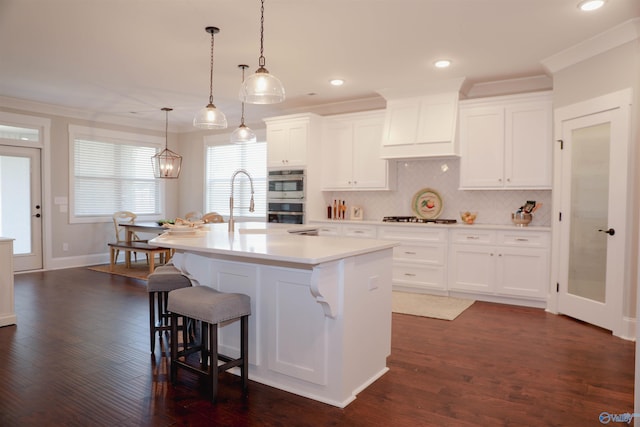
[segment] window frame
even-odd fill
[[[76,200],[75,187],[75,143],[76,139],[85,139],[100,142],[136,146],[144,146],[154,148],[156,153],[160,151],[164,146],[165,141],[163,137],[137,133],[112,130],[101,128],[73,125],[69,125],[69,159],[69,180],[68,213],[69,219],[69,223],[99,223],[112,221],[113,213],[97,215],[77,216],[75,213],[75,204]],[[156,179],[159,189],[158,188],[159,199],[158,204],[160,212],[152,214],[137,214],[137,219],[144,221],[159,220],[165,210],[166,197],[165,194],[165,181]],[[151,170],[151,158],[149,158],[149,166]]]
[[[207,207],[208,199],[208,153],[209,147],[229,145],[231,146],[240,145],[231,143],[228,135],[210,135],[204,137],[203,152],[203,212],[212,210]],[[237,207],[234,211],[234,219],[243,221],[256,222],[267,222],[266,198],[268,170],[267,163],[267,146],[266,135],[264,131],[256,131],[257,139],[257,143],[261,143],[265,144],[264,168],[265,172],[264,183],[255,180],[256,177],[252,176],[254,180],[254,190],[257,194],[261,185],[264,184],[264,214],[260,216],[253,216],[241,215]],[[242,206],[248,205],[249,200],[244,201],[239,199],[238,194],[235,195],[236,203],[236,208],[240,201]],[[246,177],[243,175],[239,175],[236,181],[236,187],[241,178]],[[221,212],[227,222],[229,214]],[[260,203],[256,198],[256,208]],[[250,143],[245,145],[248,147],[255,144]],[[241,165],[233,170],[242,169]],[[231,180],[231,173],[227,179]]]

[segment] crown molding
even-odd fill
[[[542,64],[549,73],[553,74],[568,67],[627,43],[640,38],[640,18],[634,18],[569,48],[555,54],[543,60]]]
[[[4,96],[0,96],[0,104],[4,108],[15,110],[28,114],[33,113],[47,116],[62,117],[93,122],[97,122],[114,125],[125,126],[155,131],[164,131],[164,122],[134,118],[129,118],[117,115],[92,111],[86,111],[63,106],[9,97]]]

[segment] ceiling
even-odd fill
[[[279,105],[246,105],[247,124],[259,123],[263,117],[307,111],[346,110],[357,104],[384,107],[384,100],[377,91],[395,89],[422,91],[463,77],[467,86],[481,83],[544,76],[542,60],[628,20],[640,16],[640,0],[609,0],[599,12],[580,12],[574,0],[269,0],[265,2],[264,53],[267,69],[284,83],[288,99]],[[0,0],[0,96],[51,104],[89,112],[96,120],[112,115],[164,123],[163,107],[175,108],[168,118],[175,129],[189,129],[194,114],[209,102],[210,35],[204,31],[208,25],[221,28],[215,39],[213,103],[227,115],[230,130],[239,125],[240,103],[237,97],[242,74],[237,64],[248,64],[247,74],[257,68],[260,44],[260,0]],[[453,65],[447,69],[435,69],[432,64],[438,58],[452,59]],[[330,87],[328,80],[341,77],[347,82],[341,87]]]

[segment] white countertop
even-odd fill
[[[531,225],[523,227],[516,226],[512,224],[491,224],[475,223],[470,225],[460,222],[449,224],[421,223],[393,222],[388,222],[369,220],[330,220],[311,220],[308,225],[313,226],[314,224],[341,225],[339,224],[358,225],[385,226],[400,227],[412,227],[423,228],[427,227],[444,228],[458,228],[470,230],[474,228],[481,229],[502,230],[513,231],[511,230],[526,231],[551,231],[551,226],[533,226]]]
[[[209,224],[191,235],[175,235],[165,233],[149,241],[153,245],[180,250],[270,261],[314,265],[394,247],[399,243],[391,241],[342,237],[313,236],[290,234],[288,230],[314,228],[309,225],[301,225],[258,223],[236,223],[236,232],[228,233],[228,223]]]

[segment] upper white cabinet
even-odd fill
[[[308,155],[309,145],[315,134],[319,134],[321,118],[314,114],[297,114],[295,115],[283,116],[264,119],[266,124],[267,146],[267,167],[274,168],[305,167],[308,161]]]
[[[455,156],[459,155],[457,143],[455,136],[459,92],[450,92],[409,98],[387,99],[387,105],[381,151],[381,157],[390,159],[397,158],[412,158],[446,156]]]
[[[324,119],[322,142],[322,176],[323,190],[383,190],[393,188],[395,182],[394,163],[390,163],[386,160],[380,158],[379,150],[383,127],[384,112],[374,112],[347,114],[328,117]]]
[[[549,92],[533,94],[510,96],[464,101],[460,103],[460,152],[461,158],[460,189],[552,189],[552,155],[553,151],[552,128],[552,98]]]

